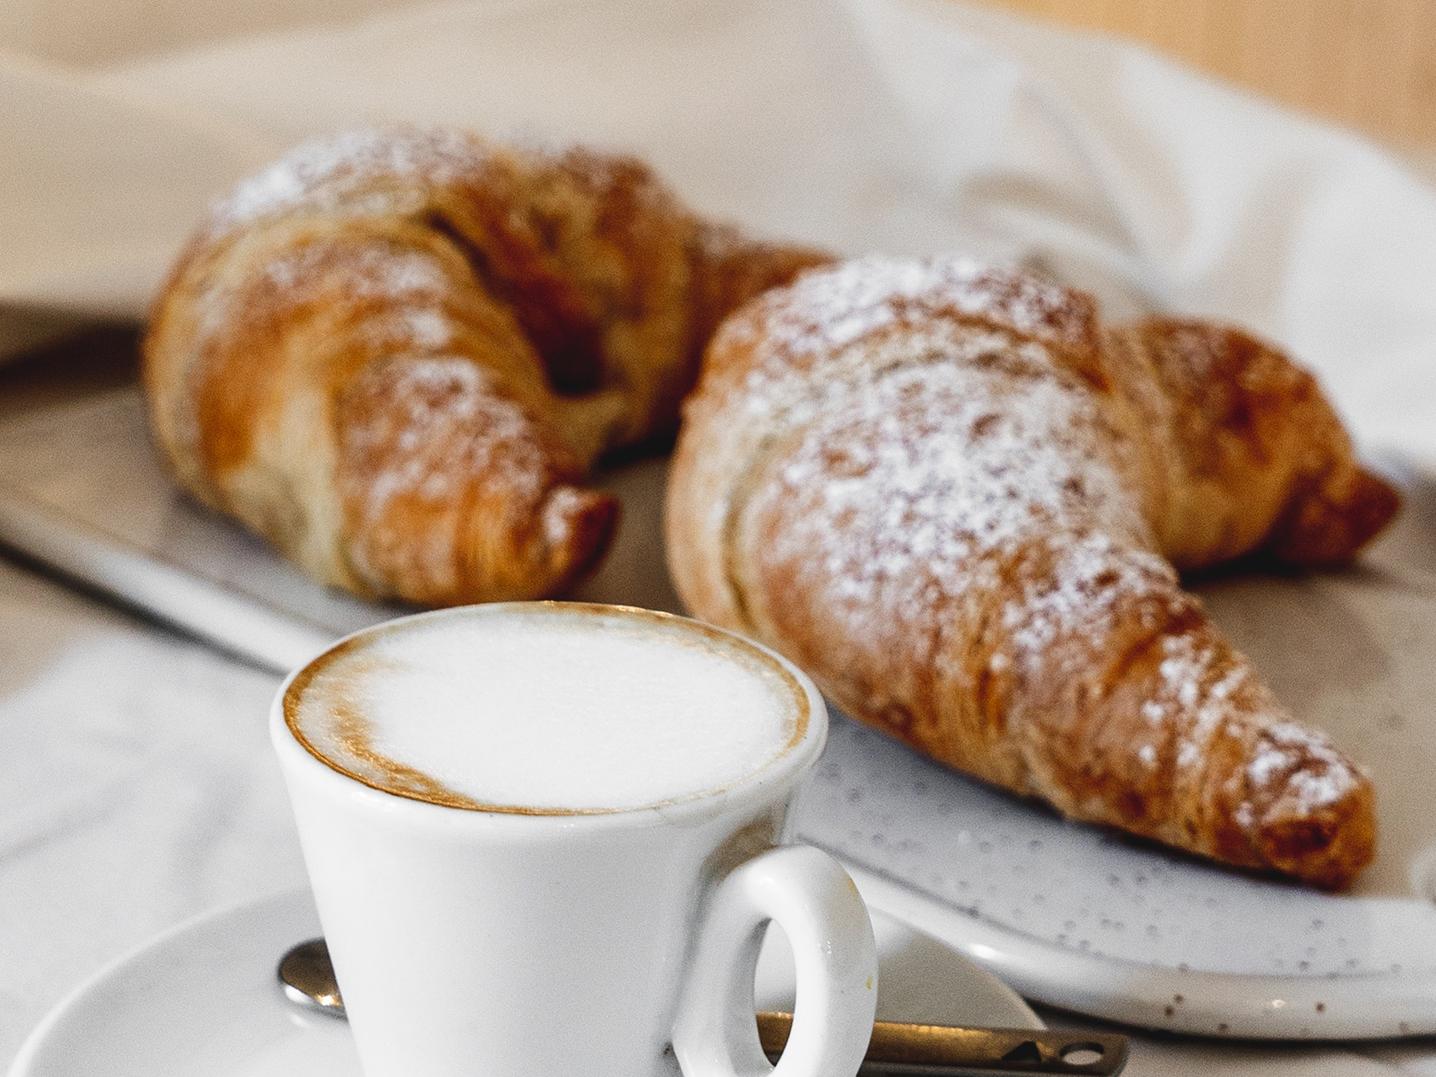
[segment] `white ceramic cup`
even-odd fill
[[[305,747],[286,721],[286,698],[322,655],[286,680],[272,709],[271,734],[287,784],[314,895],[366,1077],[653,1077],[674,1072],[670,1043],[685,1077],[847,1077],[857,1071],[869,1037],[875,1006],[876,956],[869,916],[849,877],[831,856],[807,846],[781,845],[790,804],[825,742],[827,715],[822,698],[804,673],[758,644],[739,642],[796,681],[806,702],[805,728],[778,758],[720,792],[657,807],[589,814],[530,814],[448,807],[379,790],[337,771]],[[797,990],[793,1031],[775,1070],[759,1046],[753,1014],[753,976],[763,927],[771,920],[783,928],[795,954]],[[496,616],[533,609],[531,604],[495,604],[419,615],[356,633],[347,646],[421,618]],[[623,617],[654,618],[699,636],[720,630],[666,614],[618,609]],[[594,606],[544,604],[579,617]]]

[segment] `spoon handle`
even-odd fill
[[[969,1028],[876,1021],[861,1074],[928,1077],[964,1074],[1055,1074],[1111,1077],[1121,1072],[1127,1061],[1128,1045],[1126,1037],[1117,1034],[1069,1033],[1046,1030]],[[781,1052],[793,1024],[791,1014],[763,1011],[757,1015],[760,1038],[765,1052],[772,1058]]]

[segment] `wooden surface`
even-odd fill
[[[1089,29],[1106,31],[1140,41],[1227,79],[1417,153],[1436,151],[1436,0],[980,0],[985,3]]]

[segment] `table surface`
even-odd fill
[[[1372,135],[1400,149],[1436,152],[1436,4],[1418,0],[1183,0],[981,0],[987,4],[1077,27],[1117,34],[1283,102]]]

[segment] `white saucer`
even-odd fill
[[[33,1032],[14,1062],[8,1077],[159,1077],[171,1074],[202,1074],[206,1077],[357,1077],[360,1073],[346,1023],[331,1017],[301,1011],[284,999],[274,975],[278,958],[291,944],[320,934],[308,892],[299,890],[213,912],[175,928],[106,968],[60,1003]],[[1042,1023],[1014,992],[948,947],[881,913],[873,914],[880,958],[879,1019],[1042,1029]],[[789,955],[779,933],[775,932],[760,961],[756,990],[759,1008],[791,1009],[793,988]]]

